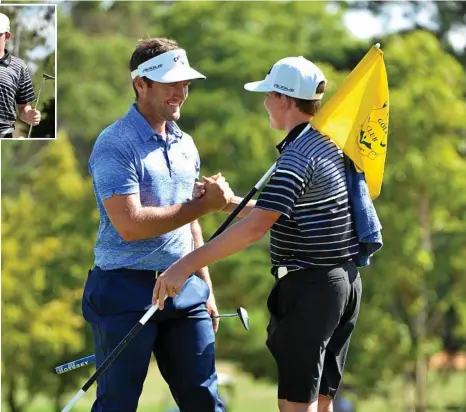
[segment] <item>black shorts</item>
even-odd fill
[[[269,296],[267,303],[271,316],[267,331],[267,345],[276,362],[278,370],[278,398],[287,400],[291,402],[310,403],[318,399],[319,394],[334,398],[341,381],[350,340],[359,313],[362,290],[361,280],[356,265],[351,261],[329,269],[308,269],[291,272],[276,282]]]

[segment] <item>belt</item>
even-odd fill
[[[137,273],[146,275],[154,275],[156,280],[164,271],[165,270],[145,270],[122,268],[106,270],[99,268],[100,270],[108,272],[120,272],[120,273],[124,272],[129,274],[133,273]]]
[[[337,264],[336,265],[327,267],[315,267],[311,268],[293,269],[288,269],[287,267],[281,266],[272,268],[271,272],[274,277],[278,280],[286,276],[287,274],[299,272],[312,272],[316,274],[319,273],[327,273],[336,267],[348,265],[352,265],[355,263],[351,260]]]
[[[297,270],[291,270],[286,267],[282,266],[279,267],[276,267],[272,269],[272,273],[273,275],[277,280],[282,278],[286,276],[286,275],[295,271]]]

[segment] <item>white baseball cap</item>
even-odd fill
[[[316,93],[316,89],[321,81],[328,82],[321,70],[314,64],[302,56],[298,57],[290,57],[284,58],[275,63],[264,80],[245,84],[244,88],[249,91],[258,92],[277,92],[291,97],[308,100],[319,100],[323,98],[323,93]]]
[[[177,49],[160,54],[140,64],[137,69],[131,72],[132,79],[138,76],[142,77],[146,77],[151,80],[162,83],[171,83],[196,79],[206,79],[205,76],[190,67],[185,50],[181,49]]]
[[[9,17],[2,13],[0,13],[0,33],[10,32],[10,22]]]

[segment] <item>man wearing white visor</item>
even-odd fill
[[[157,280],[153,296],[153,303],[160,302],[166,292],[183,284],[191,272],[231,255],[259,240],[270,230],[271,272],[276,280],[267,302],[271,317],[267,330],[267,345],[276,362],[278,371],[278,405],[281,412],[329,412],[340,383],[350,340],[358,316],[362,290],[360,277],[352,258],[359,250],[348,194],[343,153],[331,140],[311,127],[309,122],[319,109],[327,81],[320,69],[304,57],[285,57],[273,66],[264,80],[245,84],[246,90],[267,93],[264,104],[272,128],[286,131],[287,135],[277,147],[280,154],[275,172],[255,203],[251,202],[242,213],[244,218],[210,242],[179,260],[163,273]]]
[[[205,185],[205,193],[202,198],[192,199],[193,187],[199,175],[200,163],[198,152],[191,136],[180,130],[176,123],[180,116],[180,109],[188,95],[190,80],[206,78],[190,67],[186,54],[175,41],[163,38],[139,41],[129,63],[136,100],[123,117],[105,129],[96,140],[88,163],[100,216],[100,225],[95,246],[95,265],[89,272],[84,291],[82,304],[84,317],[93,327],[97,368],[143,315],[151,300],[156,278],[175,261],[203,243],[202,234],[197,219],[205,214],[224,209],[233,194],[223,177],[216,174],[214,182]],[[216,305],[208,270],[204,267],[192,273],[183,288],[170,290],[166,303],[167,311],[157,311],[98,381],[97,398],[92,407],[93,412],[135,412],[153,352],[161,373],[168,385],[181,412],[224,412],[224,406],[218,396],[214,344],[218,322]]]
[[[0,138],[12,138],[16,120],[17,111],[21,120],[30,125],[34,126],[38,125],[41,119],[41,115],[40,111],[32,108],[31,103],[35,97],[31,77],[26,64],[19,58],[10,54],[6,47],[8,41],[11,37],[10,28],[10,19],[4,14],[0,12]]]

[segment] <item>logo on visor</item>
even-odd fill
[[[186,60],[183,55],[179,55],[175,57],[174,58],[173,60],[175,63],[178,62],[184,65],[186,64]]]
[[[289,92],[293,92],[296,90],[293,88],[289,88],[285,86],[277,84],[272,85],[277,89]]]
[[[158,69],[162,67],[163,65],[164,64],[160,64],[158,65],[152,66],[146,67],[148,68],[143,69],[143,73],[153,71]]]

